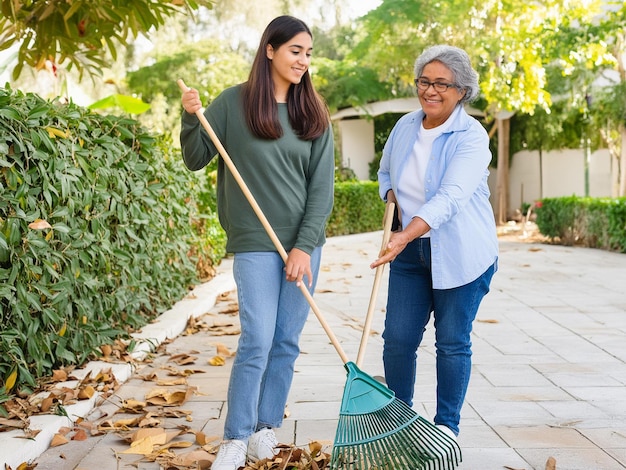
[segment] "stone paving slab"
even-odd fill
[[[511,242],[501,242],[500,268],[478,314],[473,333],[473,374],[462,416],[459,442],[464,455],[459,470],[544,469],[548,457],[555,457],[558,470],[626,470],[626,255],[591,249]],[[304,446],[313,439],[332,446],[346,374],[340,359],[313,314],[308,320],[301,340],[302,354],[298,360],[287,409],[289,414],[278,434],[279,441]],[[381,232],[330,238],[325,248],[315,300],[349,357],[356,358],[363,321],[371,293],[374,272],[367,267],[379,251]],[[213,336],[203,332],[188,336],[178,336],[165,347],[169,354],[193,351],[198,358],[193,367],[205,370],[189,377],[189,382],[199,387],[200,392],[181,407],[191,411],[191,426],[211,436],[221,436],[226,407],[225,398],[231,359],[222,367],[207,366],[207,359],[214,355],[217,342],[236,350],[236,336]],[[128,445],[112,434],[49,449],[34,458],[38,470],[92,470],[133,468],[147,470],[158,470],[158,466],[128,455],[117,461],[112,449],[122,450]],[[420,348],[415,410],[429,420],[435,409],[434,334],[430,323]],[[381,352],[387,277],[385,269],[362,370],[371,375],[382,375]],[[132,375],[117,392],[117,398],[94,408],[88,420],[111,415],[122,398],[133,397],[140,400],[154,385],[137,377],[160,365],[157,361]],[[16,469],[18,451],[24,439],[0,440],[0,458]],[[203,286],[204,294],[185,302],[188,308],[176,311],[197,316],[210,309],[196,307],[204,295],[216,299],[209,286]],[[167,419],[167,426],[175,426],[178,419]],[[212,310],[212,319],[224,316]],[[228,259],[220,269],[228,270]]]

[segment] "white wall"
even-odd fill
[[[373,120],[359,119],[347,119],[338,121],[340,139],[341,139],[341,151],[343,162],[343,166],[351,168],[360,180],[369,180],[369,164],[374,158],[375,153],[374,148],[374,125]]]
[[[585,196],[584,152],[579,149],[567,149],[558,151],[542,152],[541,159],[538,151],[522,151],[513,155],[510,168],[509,207],[511,211],[521,208],[522,203],[531,203],[544,197],[556,197],[576,195]],[[608,150],[603,149],[591,154],[589,168],[589,197],[611,197],[611,164]]]

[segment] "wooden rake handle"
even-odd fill
[[[195,113],[201,124],[208,134],[223,160],[229,169],[244,195],[248,201],[264,228],[284,262],[286,262],[288,257],[287,253],[279,239],[236,167],[206,118],[200,109]],[[300,289],[305,297],[328,337],[345,365],[348,361],[348,358],[336,337],[312,297],[304,282],[300,282]],[[189,89],[185,84],[182,79],[178,79],[177,83],[180,89],[184,92]]]
[[[362,362],[364,358],[366,346],[370,334],[374,308],[376,303],[378,292],[385,264],[376,267],[375,277],[372,290],[361,339],[356,362],[357,367],[361,367]],[[395,205],[392,201],[386,204],[383,221],[383,237],[379,256],[383,255],[387,247],[391,234]]]

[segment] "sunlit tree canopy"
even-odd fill
[[[118,47],[126,44],[128,38],[137,36],[163,24],[166,18],[177,13],[190,13],[201,5],[211,8],[212,2],[208,0],[60,0],[41,1],[31,0],[1,0],[0,33],[0,51],[15,46],[19,47],[17,65],[13,71],[13,77],[18,78],[25,64],[35,69],[54,68],[58,65],[67,63],[69,67],[74,66],[81,72],[96,73],[107,65],[107,51],[115,60]]]

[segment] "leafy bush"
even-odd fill
[[[378,183],[370,181],[335,182],[334,203],[332,212],[328,222],[326,231],[327,237],[368,232],[381,229],[385,206],[378,194]]]
[[[73,104],[46,101],[35,95],[12,91],[7,87],[0,90],[0,322],[0,400],[11,390],[17,369],[16,391],[23,392],[36,385],[36,379],[65,364],[82,364],[100,346],[139,328],[183,296],[187,289],[205,275],[224,254],[223,233],[216,232],[213,213],[200,217],[196,203],[205,189],[199,174],[187,171],[169,141],[151,136],[134,121],[123,117],[97,115]]]
[[[543,199],[540,206],[536,211],[537,216],[536,223],[541,233],[565,245],[572,245],[576,244],[626,253],[626,198],[583,198],[575,196],[552,198]]]

